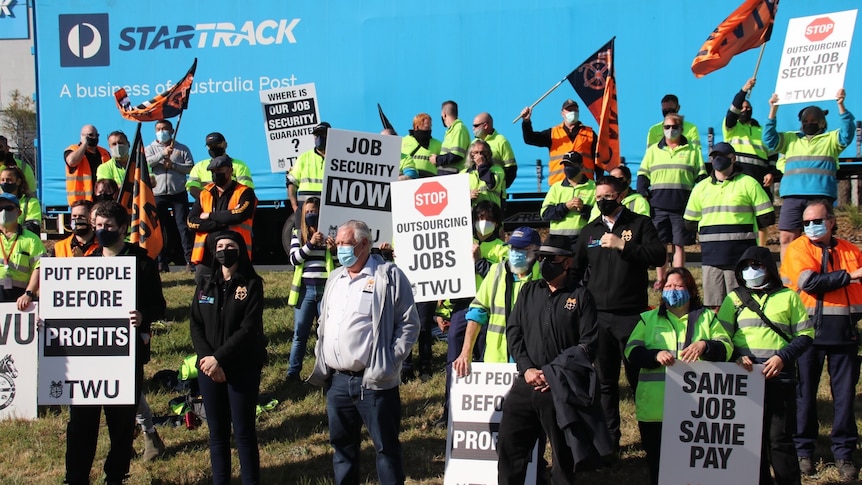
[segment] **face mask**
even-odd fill
[[[412,136],[416,139],[420,146],[425,147],[423,148],[428,148],[430,142],[431,136],[431,130],[412,130]]]
[[[581,171],[580,167],[574,167],[566,165],[564,168],[565,177],[568,179],[574,179],[579,175]]]
[[[118,144],[120,145],[110,146],[110,153],[114,159],[119,159],[123,158],[127,156],[129,152],[129,146],[124,144]]]
[[[723,172],[732,166],[732,161],[729,157],[718,156],[713,158],[712,165],[715,170]]]
[[[102,194],[96,195],[94,199],[95,202],[101,202],[115,200],[115,198],[114,194],[104,193]]]
[[[5,226],[9,226],[17,222],[18,217],[14,210],[7,210],[0,213],[0,225]]]
[[[484,220],[479,220],[474,224],[477,234],[484,238],[488,236],[494,232],[496,224],[492,221]]]
[[[220,172],[213,172],[212,177],[213,182],[216,186],[224,188],[227,184],[229,180],[226,173]]]
[[[73,229],[75,234],[81,236],[85,236],[89,234],[91,230],[88,222],[82,221],[73,222]]]
[[[86,143],[88,147],[93,147],[97,146],[99,141],[99,137],[87,137],[87,143]]]
[[[613,199],[607,200],[602,199],[597,201],[596,204],[601,214],[605,216],[609,216],[613,214],[621,205],[618,201]]]
[[[172,136],[172,133],[168,131],[162,130],[156,132],[156,140],[161,143],[166,143],[170,141]]]
[[[688,290],[682,289],[675,289],[671,290],[663,290],[662,294],[662,298],[669,307],[678,308],[683,306],[689,301],[690,297]]]
[[[553,281],[566,271],[563,266],[564,262],[556,263],[555,264],[550,257],[542,261],[540,268],[541,274],[543,278],[546,282],[551,282]]]
[[[766,269],[762,267],[755,269],[749,266],[746,266],[741,273],[744,280],[748,288],[756,289],[762,287],[768,275]]]
[[[95,231],[96,238],[100,246],[104,247],[108,247],[112,246],[119,241],[120,237],[120,232],[106,229],[99,229]]]
[[[665,129],[663,130],[665,138],[670,140],[674,140],[680,137],[681,132],[680,128],[672,128],[670,129]]]
[[[752,117],[752,113],[751,110],[745,110],[741,111],[738,117],[738,121],[742,123],[746,123],[750,122]]]
[[[314,139],[314,146],[321,151],[325,149],[326,143],[326,139],[325,137],[315,136]]]
[[[565,116],[566,122],[570,124],[574,124],[578,122],[579,114],[577,111],[566,111]]]
[[[229,249],[217,250],[215,256],[217,261],[223,266],[229,268],[236,264],[239,258],[239,250],[237,249],[227,248]]]
[[[826,235],[828,231],[825,220],[824,222],[818,225],[812,223],[804,226],[804,231],[806,235],[809,239],[814,240],[819,239]]]
[[[481,138],[485,136],[486,134],[484,128],[478,127],[480,128],[475,128],[473,129],[473,133],[476,138]]]
[[[678,108],[674,109],[662,109],[662,116],[663,118],[667,116],[669,114],[674,114],[678,112]]]
[[[307,213],[305,216],[305,220],[306,226],[310,227],[317,228],[319,219],[319,214],[317,213]]]
[[[0,190],[1,188],[4,193],[17,194],[18,184],[12,182],[6,182],[8,183],[4,183],[0,184]]]
[[[443,125],[443,126],[448,128],[448,124],[447,126],[445,117],[442,117],[441,115],[441,121]]]
[[[815,122],[816,123],[804,123],[802,126],[802,130],[805,135],[812,136],[818,134],[820,131],[820,124]]]
[[[225,153],[225,149],[221,147],[212,147],[208,149],[208,153],[212,159],[213,158],[226,154]]]
[[[526,250],[522,250],[511,248],[510,247],[508,255],[508,262],[512,270],[517,273],[529,267],[528,253]]]
[[[355,246],[337,246],[337,257],[340,264],[344,267],[348,268],[357,262],[358,259],[354,252]]]

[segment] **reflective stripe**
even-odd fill
[[[845,316],[853,314],[862,313],[862,304],[856,304],[858,305],[840,306],[824,305],[822,311],[822,315],[839,316]],[[810,315],[814,315],[815,311],[815,307],[806,307]]]
[[[661,170],[679,170],[692,172],[696,174],[699,170],[699,167],[694,167],[690,165],[686,164],[666,163],[660,163],[660,162],[651,166],[650,169],[651,172],[655,172]]]
[[[771,164],[770,164],[768,160],[763,160],[758,157],[751,155],[736,153],[736,159],[738,163],[743,163],[758,166],[764,168],[769,168]]]
[[[651,187],[653,191],[658,190],[683,190],[690,191],[692,188],[692,184],[676,183],[654,183]]]
[[[806,270],[801,271],[799,275],[796,283],[797,287],[801,290],[805,285],[810,277],[817,273],[816,272],[807,268]]]
[[[487,332],[493,332],[505,335],[505,325],[501,325],[491,324],[489,321],[488,328]]]
[[[464,157],[466,154],[466,150],[458,146],[457,146],[450,147],[442,147],[441,150],[441,155],[445,155],[450,153],[454,153],[460,156]]]
[[[798,169],[785,169],[785,176],[792,175],[800,175],[807,174],[823,176],[836,176],[836,170],[830,170],[807,168],[800,168]]]
[[[575,236],[580,234],[582,228],[573,229],[569,228],[554,228],[549,230],[550,234],[557,235]]]
[[[759,212],[773,208],[773,205],[770,200],[766,202],[758,205],[754,207],[754,211],[755,213]]]
[[[752,240],[756,239],[756,234],[752,232],[738,232],[736,233],[723,233],[703,234],[699,234],[698,238],[701,243],[706,242],[729,241],[737,241]]]
[[[778,354],[778,349],[765,349],[753,348],[743,349],[741,348],[740,350],[749,352],[751,355],[757,359],[761,359],[766,360]]]
[[[702,214],[707,214],[719,212],[740,213],[750,213],[755,210],[750,206],[707,206],[702,209]]]

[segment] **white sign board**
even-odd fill
[[[462,484],[481,485],[497,484],[497,444],[499,425],[502,415],[503,402],[518,375],[516,363],[473,363],[470,374],[459,378],[453,371],[452,387],[450,394],[449,420],[447,437],[446,462],[444,485],[458,485]],[[527,471],[525,484],[536,484],[538,468],[538,442],[533,449]]]
[[[857,10],[843,11],[790,19],[789,21],[776,84],[775,92],[779,98],[778,104],[787,104],[836,99],[837,93],[844,85]]]
[[[97,258],[42,258],[41,265],[40,315],[44,323],[39,345],[39,386],[38,399],[40,405],[71,404],[132,404],[136,402],[135,375],[136,333],[129,320],[129,315],[136,307],[136,266],[134,257],[101,257]]]
[[[37,389],[38,355],[36,313],[35,307],[27,312],[18,312],[16,303],[0,303],[0,420],[9,419],[35,419],[37,415]]]
[[[411,283],[416,303],[443,299],[471,297],[475,295],[475,269],[472,254],[473,235],[469,180],[468,174],[455,175],[396,182],[392,184],[392,206],[393,244],[397,256],[396,261]]]
[[[320,119],[315,87],[313,83],[260,91],[260,100],[263,106],[264,122],[264,130],[266,134],[268,151],[272,172],[283,172],[291,169],[299,155],[314,148],[312,129],[320,123]]]
[[[735,363],[696,362],[691,365],[677,360],[666,372],[659,483],[663,485],[695,484],[704,485],[748,484],[758,482],[760,462],[765,379],[761,372],[763,365],[756,365],[751,373]]]
[[[319,220],[319,231],[335,238],[338,227],[348,220],[359,220],[368,224],[372,233],[372,241],[377,245],[384,242],[392,242],[391,188],[390,183],[398,179],[401,153],[401,137],[333,129],[329,129],[327,137],[323,187]]]

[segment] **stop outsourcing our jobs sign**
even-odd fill
[[[473,235],[470,197],[469,176],[465,174],[396,182],[392,184],[393,200],[392,218],[394,250],[398,267],[404,272],[411,283],[415,301],[422,302],[474,296],[476,291],[474,262],[472,254]]]
[[[314,148],[313,128],[320,123],[319,111],[314,83],[305,84],[260,91],[260,101],[263,107],[264,119],[264,130],[266,134],[269,158],[272,172],[282,172],[290,170],[295,163],[299,155]]]
[[[775,91],[779,98],[778,104],[787,104],[835,99],[839,89],[843,88],[857,13],[857,10],[844,11],[790,19],[781,58]]]
[[[106,258],[42,258],[40,314],[44,324],[40,335],[38,400],[41,405],[64,404],[134,404],[136,399],[135,390],[135,371],[136,335],[128,316],[136,307],[136,275],[135,258],[127,257]]]
[[[319,230],[325,235],[335,238],[339,226],[350,220],[359,220],[368,224],[374,245],[392,242],[392,204],[390,183],[398,179],[401,153],[401,137],[333,129],[328,129],[326,146],[323,188],[321,199]]]
[[[705,485],[747,484],[758,483],[761,446],[764,393],[765,382],[761,365],[756,365],[751,373],[735,363],[696,362],[691,364],[677,361],[666,369],[666,373],[659,481],[660,485],[694,484]]]

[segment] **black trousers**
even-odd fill
[[[796,381],[771,379],[766,381],[763,423],[762,443],[759,485],[799,485],[802,481],[793,438],[796,428]],[[774,481],[770,474],[770,464],[776,477]]]
[[[650,485],[658,485],[659,470],[661,446],[662,422],[650,422],[638,421],[641,438],[642,448],[644,449],[649,470],[650,481]]]
[[[551,484],[569,485],[574,483],[574,462],[571,450],[566,442],[565,436],[556,423],[556,413],[551,392],[536,392],[531,385],[527,384],[523,377],[519,376],[515,381],[503,404],[503,411],[498,436],[498,484],[503,485],[524,485],[531,452],[536,443],[542,436],[544,431],[551,443],[553,461],[551,475]]]
[[[633,394],[636,390],[638,379],[639,369],[624,358],[624,350],[630,335],[640,318],[640,314],[619,314],[607,312],[597,312],[598,326],[598,353],[595,363],[599,376],[601,391],[601,405],[613,443],[617,449],[621,438],[619,405],[620,397],[619,385],[620,369],[620,361],[623,361],[626,377]]]

